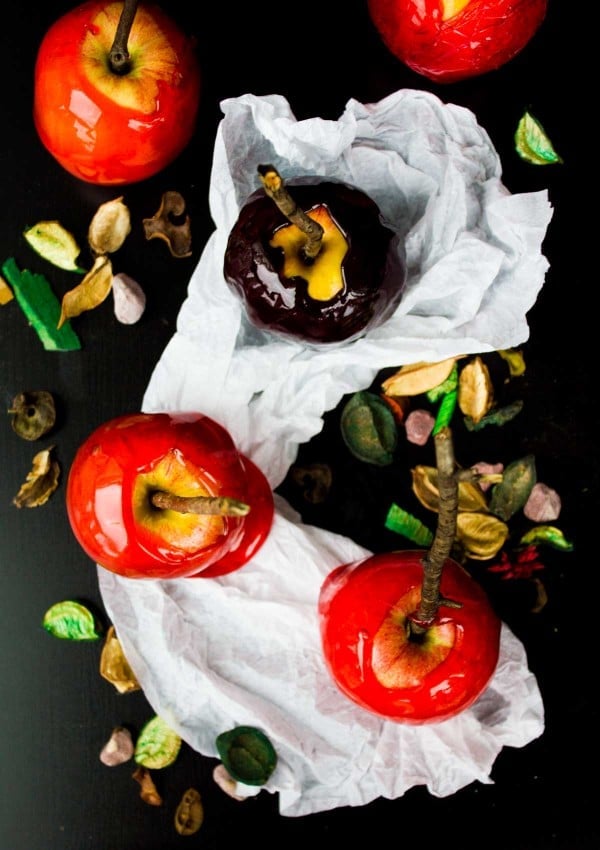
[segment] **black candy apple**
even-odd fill
[[[389,319],[401,299],[406,277],[403,246],[399,235],[385,223],[378,206],[366,193],[342,181],[319,178],[298,178],[289,182],[290,192],[273,165],[260,165],[258,170],[263,186],[246,200],[230,233],[224,258],[224,275],[227,282],[244,303],[248,318],[257,327],[287,338],[314,345],[349,342]]]

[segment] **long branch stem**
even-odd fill
[[[306,214],[297,204],[286,188],[282,179],[273,165],[258,165],[258,171],[266,193],[275,203],[281,212],[290,222],[298,227],[306,237],[307,241],[302,250],[305,259],[309,261],[314,260],[320,252],[324,232],[322,226]]]
[[[124,0],[124,4],[115,35],[114,40],[109,55],[109,62],[111,69],[115,74],[124,75],[130,70],[130,58],[128,48],[128,40],[136,13],[139,0]]]
[[[250,510],[250,506],[238,500],[226,496],[216,497],[203,496],[193,497],[183,497],[164,491],[155,491],[151,497],[151,501],[154,506],[161,509],[168,509],[183,513],[190,513],[206,515],[234,516],[238,517],[247,515]]]

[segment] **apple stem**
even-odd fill
[[[258,165],[258,171],[266,193],[275,203],[281,212],[289,221],[300,229],[307,239],[302,251],[305,260],[310,261],[315,260],[321,249],[324,230],[321,225],[306,214],[296,203],[285,186],[283,180],[273,165]]]
[[[130,58],[128,48],[128,40],[137,9],[139,0],[124,0],[123,10],[122,10],[115,36],[109,55],[109,62],[112,73],[123,76],[128,73],[130,69]]]
[[[440,596],[440,585],[444,565],[451,552],[455,538],[458,507],[458,479],[451,430],[447,427],[442,429],[435,435],[434,440],[438,475],[439,509],[436,531],[432,545],[423,562],[423,578],[420,604],[415,614],[409,617],[411,635],[422,635],[434,621],[441,605],[456,608],[461,604]]]
[[[182,497],[166,491],[155,491],[151,497],[152,506],[162,509],[168,509],[184,513],[190,513],[206,515],[234,516],[238,517],[247,515],[250,510],[250,506],[240,501],[226,496],[216,497],[203,496],[191,497]]]

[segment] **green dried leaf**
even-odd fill
[[[547,544],[555,548],[564,551],[573,551],[574,545],[565,538],[562,531],[554,526],[544,525],[537,525],[521,537],[520,543],[530,545]]]
[[[448,377],[440,384],[426,392],[427,399],[432,403],[434,403],[444,395],[457,390],[458,386],[458,365],[455,363]]]
[[[503,472],[503,477],[501,482],[493,487],[489,504],[490,511],[495,515],[506,521],[525,505],[533,487],[537,480],[537,476],[534,456],[529,455],[508,465]]]
[[[343,409],[341,417],[341,431],[343,439],[351,453],[359,460],[379,466],[391,465],[397,444],[397,426],[390,408],[376,395],[367,391],[361,391],[354,394]]]
[[[264,785],[267,781],[275,768],[277,761],[277,754],[270,741],[262,731],[254,727],[246,726],[240,726],[221,734],[216,739],[216,746],[220,757],[229,774],[237,781],[248,785],[257,786]]]
[[[393,502],[388,511],[385,522],[385,527],[391,531],[400,534],[420,546],[427,547],[431,545],[434,537],[433,533],[417,518],[403,509]]]
[[[25,231],[23,235],[35,252],[54,265],[65,270],[84,274],[84,270],[77,265],[76,260],[80,253],[80,249],[72,234],[68,231],[56,220],[40,222]]]
[[[66,600],[54,604],[46,611],[42,623],[44,629],[57,638],[76,641],[98,640],[102,633],[97,627],[94,616],[88,608],[80,603],[70,600]]]
[[[494,410],[487,414],[480,420],[476,422],[469,416],[464,416],[464,423],[468,431],[478,431],[489,425],[502,426],[513,419],[520,413],[523,408],[523,400],[518,400],[508,405]]]
[[[458,397],[458,393],[457,386],[444,395],[439,406],[432,432],[433,437],[441,430],[449,425],[453,417],[457,405]]]
[[[177,759],[182,743],[182,739],[160,716],[156,715],[145,724],[141,731],[136,743],[134,758],[136,763],[148,769],[160,769],[169,766]]]
[[[514,137],[516,150],[521,158],[532,164],[543,165],[562,163],[562,159],[555,150],[543,127],[536,118],[526,111],[520,120]]]

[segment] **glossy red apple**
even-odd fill
[[[391,720],[411,724],[421,724],[442,721],[455,715],[472,705],[488,685],[497,665],[501,624],[481,586],[455,561],[450,559],[445,562],[441,582],[441,595],[461,604],[459,608],[440,607],[433,623],[419,637],[410,636],[410,617],[416,614],[421,596],[425,551],[409,550],[371,556],[361,561],[341,566],[331,572],[323,583],[319,600],[319,616],[324,657],[332,677],[342,692],[361,707]]]
[[[499,68],[521,51],[536,33],[546,15],[548,0],[368,0],[368,7],[371,18],[383,41],[390,51],[414,71],[440,83],[448,83],[482,74]]]
[[[223,575],[241,567],[256,553],[268,535],[273,520],[273,495],[266,478],[252,462],[238,452],[229,434],[221,425],[204,415],[191,413],[138,413],[118,417],[103,424],[86,439],[77,451],[69,471],[66,492],[67,513],[74,535],[88,556],[105,569],[129,578],[168,579],[195,576],[207,577]]]
[[[195,129],[200,93],[200,71],[193,43],[157,4],[133,2],[134,18],[126,42],[126,54],[120,51],[117,64],[112,64],[111,52],[124,4],[107,0],[90,0],[67,12],[48,29],[40,45],[35,63],[33,116],[36,129],[43,144],[56,160],[72,175],[93,184],[121,184],[138,182],[156,174],[174,160],[189,142]]]

